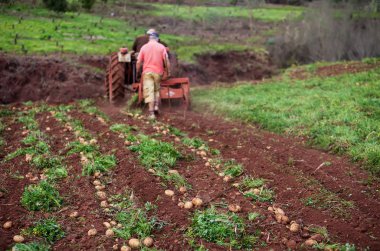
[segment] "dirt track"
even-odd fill
[[[198,137],[207,142],[212,148],[219,149],[222,157],[228,159],[232,158],[243,164],[245,168],[244,174],[267,179],[269,187],[275,191],[275,205],[282,207],[291,220],[295,220],[305,227],[316,225],[327,228],[332,242],[352,243],[361,248],[370,247],[371,251],[380,249],[380,214],[374,209],[379,207],[378,185],[366,186],[362,182],[369,178],[366,173],[343,157],[336,156],[306,147],[302,140],[283,137],[262,131],[254,127],[234,122],[227,122],[217,117],[187,112],[185,118],[183,113],[174,113],[167,110],[158,121],[175,126],[192,137]],[[14,178],[15,174],[23,177],[30,171],[37,177],[40,171],[29,168],[23,155],[5,164],[0,177],[3,188],[7,193],[0,200],[1,222],[13,218],[15,226],[10,230],[0,229],[0,248],[9,247],[13,235],[19,233],[20,229],[29,226],[35,218],[57,216],[66,231],[66,237],[54,245],[54,250],[93,249],[101,247],[109,250],[116,242],[101,235],[91,238],[86,233],[91,226],[96,228],[101,232],[106,231],[102,223],[108,219],[95,199],[92,185],[93,177],[80,177],[81,169],[79,155],[73,155],[64,160],[69,167],[69,177],[59,183],[59,190],[65,199],[64,208],[56,213],[36,213],[29,219],[27,211],[19,204],[21,194],[25,185],[36,182],[23,178]],[[164,188],[159,179],[144,169],[138,162],[135,154],[125,148],[123,139],[116,133],[110,132],[109,125],[117,123],[133,125],[146,135],[157,134],[152,125],[143,120],[129,117],[118,109],[101,101],[98,105],[112,119],[107,124],[103,123],[95,116],[80,111],[70,112],[70,115],[83,122],[85,127],[98,141],[101,152],[108,153],[115,149],[118,162],[117,168],[103,177],[107,182],[107,193],[114,194],[127,187],[132,188],[140,204],[150,201],[158,206],[157,215],[161,220],[169,223],[162,230],[155,232],[155,247],[167,250],[188,250],[189,247],[183,233],[190,223],[189,219],[194,211],[179,210],[176,199],[183,199],[183,195],[177,194],[173,200],[163,194]],[[209,168],[205,167],[205,160],[196,156],[194,159],[182,160],[177,163],[176,168],[193,187],[184,197],[200,196],[205,202],[204,207],[216,203],[237,203],[243,208],[239,214],[244,217],[250,212],[258,212],[265,218],[253,224],[252,228],[261,230],[261,241],[265,243],[266,249],[285,250],[286,240],[295,240],[299,249],[310,233],[305,230],[298,233],[291,233],[285,225],[276,222],[272,213],[267,210],[271,203],[252,202],[231,185],[240,178],[227,183]],[[41,130],[51,137],[50,141],[53,153],[60,154],[66,143],[74,140],[73,133],[68,131],[48,113],[43,113],[37,116]],[[7,145],[4,149],[5,153],[11,152],[20,146],[21,135],[20,124],[12,122],[12,117],[4,121],[10,128],[4,136]],[[335,201],[326,208],[315,208],[305,205],[303,200],[324,190],[330,191]],[[161,135],[160,140],[172,143],[184,153],[191,154],[190,150],[175,142],[171,135]],[[352,201],[354,208],[344,208],[343,215],[333,207],[341,207],[340,200]],[[226,250],[216,245],[202,241],[209,250]],[[79,211],[82,217],[78,220],[67,217],[74,210]],[[332,165],[318,167],[325,162],[330,162]],[[18,110],[25,108],[17,104]]]

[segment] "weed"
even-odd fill
[[[179,129],[175,127],[171,126],[168,127],[170,128],[168,128],[170,132],[171,133],[178,137],[185,137],[186,135],[187,134],[183,132]]]
[[[82,170],[82,175],[92,175],[96,172],[105,172],[117,165],[116,161],[116,157],[113,155],[96,155],[90,159],[88,163],[84,164]]]
[[[52,169],[57,168],[62,166],[62,159],[54,156],[46,155],[35,155],[37,156],[33,156],[32,161],[31,160],[32,165],[36,167],[41,170],[46,169]]]
[[[81,152],[85,154],[91,153],[97,151],[99,147],[97,145],[87,144],[82,143],[78,141],[74,141],[67,144],[66,149],[70,149],[69,150],[66,155],[70,155],[75,153],[79,153]]]
[[[270,189],[262,187],[260,190],[261,191],[257,194],[252,191],[248,191],[244,193],[244,196],[253,199],[254,201],[265,202],[269,202],[273,201],[274,197],[274,191]]]
[[[52,211],[58,208],[62,205],[62,199],[60,196],[58,191],[50,184],[46,181],[42,180],[39,184],[35,185],[30,185],[26,187],[22,195],[21,200],[21,204],[26,208],[31,211]]]
[[[43,238],[47,243],[51,244],[60,239],[64,237],[65,234],[60,225],[61,224],[58,224],[54,218],[48,218],[50,219],[41,220],[35,223],[34,226],[30,227],[29,228],[22,231],[22,234],[27,235],[34,235],[34,236]]]
[[[18,243],[12,247],[12,250],[15,251],[48,251],[50,250],[50,246],[46,244],[42,243],[34,242],[30,242],[32,243]]]
[[[253,221],[260,217],[261,216],[260,213],[254,212],[250,212],[248,215],[248,220]]]
[[[130,131],[134,128],[124,124],[112,124],[114,125],[110,126],[110,130],[116,132],[122,133],[125,134],[129,134],[130,132]]]
[[[188,146],[193,147],[200,150],[204,150],[208,151],[208,149],[209,149],[207,145],[202,139],[196,137],[192,138],[186,137],[182,139],[183,144],[187,145]]]
[[[317,225],[310,225],[309,227],[309,231],[313,233],[320,234],[324,239],[328,239],[329,237],[328,231],[326,227],[322,227]]]
[[[313,247],[318,250],[329,250],[346,251],[356,251],[356,248],[354,244],[347,243],[343,245],[343,244],[336,243],[330,244],[322,243],[318,243],[313,246]]]
[[[53,180],[52,181],[65,178],[69,175],[68,174],[67,169],[63,166],[58,166],[60,167],[51,168],[53,169],[48,169],[45,173],[49,180]]]
[[[262,187],[265,183],[265,179],[259,178],[253,178],[249,176],[245,176],[239,185],[239,189],[242,190],[247,190],[249,189]]]
[[[237,177],[241,175],[244,171],[243,167],[240,163],[239,165],[235,160],[230,160],[224,163],[224,174],[233,177]]]
[[[233,213],[218,213],[215,207],[211,207],[203,211],[196,211],[192,219],[191,230],[195,236],[199,237],[207,241],[216,243],[223,246],[230,246],[237,249],[242,248],[251,248],[255,244],[257,240],[257,236],[246,235],[245,230],[246,226],[244,222],[240,217]]]

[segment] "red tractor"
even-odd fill
[[[139,77],[140,73],[136,72],[137,55],[134,51],[128,52],[127,48],[122,48],[117,52],[112,53],[108,64],[106,75],[105,84],[108,100],[112,103],[123,100],[125,96],[126,91],[130,91],[138,93],[138,103],[143,102],[143,84]],[[170,100],[174,99],[182,101],[186,109],[190,106],[190,83],[188,78],[170,78],[161,82],[160,97],[163,100],[167,99]],[[176,67],[176,59],[175,55],[169,53],[169,57],[172,67]],[[172,70],[171,72],[176,72]]]

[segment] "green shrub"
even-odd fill
[[[67,0],[43,0],[44,5],[49,9],[54,11],[57,12],[65,12],[67,9],[68,5]]]
[[[51,244],[60,239],[64,237],[65,233],[62,229],[60,225],[61,224],[58,224],[54,218],[51,218],[47,219],[38,221],[35,225],[23,231],[23,234],[28,235],[33,235],[37,237],[43,238],[47,243]]]
[[[237,215],[233,213],[218,213],[214,206],[203,211],[196,211],[192,219],[191,231],[192,231],[194,235],[203,239],[210,242],[216,243],[223,246],[230,246],[237,249],[246,248],[250,248],[254,245],[257,240],[256,236],[246,234],[246,226],[243,220]]]
[[[12,251],[48,251],[50,250],[50,246],[46,244],[42,243],[34,242],[30,242],[32,243],[19,243],[13,246]]]
[[[105,172],[116,165],[116,159],[114,155],[98,155],[89,160],[89,162],[84,165],[82,171],[82,175],[92,175],[96,172]]]
[[[26,208],[31,211],[52,211],[58,208],[62,205],[62,199],[60,196],[58,191],[50,184],[46,181],[42,180],[39,184],[35,185],[30,185],[26,187],[22,195],[21,200],[21,204]]]

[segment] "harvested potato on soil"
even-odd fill
[[[296,242],[293,240],[288,240],[286,243],[287,248],[294,250],[296,247]]]
[[[23,236],[19,235],[15,235],[13,238],[13,241],[17,243],[21,243],[24,242],[25,238]]]
[[[186,193],[187,192],[187,188],[182,186],[182,187],[179,188],[179,191],[182,193]]]
[[[98,191],[96,194],[100,199],[105,200],[107,197],[106,193],[102,191]]]
[[[100,206],[103,208],[105,208],[109,206],[107,201],[106,200],[102,200],[104,201],[101,201]]]
[[[3,226],[4,229],[8,229],[12,227],[13,224],[12,221],[8,221],[4,223]]]
[[[309,239],[305,241],[305,245],[310,247],[318,243],[317,241],[312,239]]]
[[[112,221],[110,222],[112,226],[116,226],[117,224],[117,222],[116,221]]]
[[[171,196],[169,197],[174,196],[174,191],[170,190],[165,190],[165,195],[169,196]]]
[[[75,218],[79,216],[79,213],[76,211],[72,212],[69,216],[72,218]]]
[[[180,208],[184,208],[184,203],[183,202],[179,202],[178,205]]]
[[[224,177],[223,180],[225,182],[229,182],[232,178],[232,177],[228,175]]]
[[[187,209],[191,209],[193,207],[193,203],[189,201],[188,201],[184,203],[184,208]]]
[[[107,229],[111,228],[111,224],[108,222],[103,222],[103,224]]]
[[[127,246],[122,246],[120,250],[121,251],[131,251],[131,248]]]
[[[229,211],[233,212],[237,212],[241,211],[241,207],[240,206],[235,204],[230,204],[232,205],[228,205],[228,207]]]
[[[151,247],[153,244],[153,239],[150,237],[148,237],[143,240],[143,245],[147,247]]]
[[[94,228],[95,229],[90,229],[88,232],[88,236],[95,236],[97,234],[97,230]]]
[[[194,198],[192,201],[192,204],[196,207],[198,207],[202,205],[203,203],[202,199],[198,198]]]
[[[98,186],[102,185],[101,181],[97,180],[94,180],[93,183],[94,186]]]
[[[106,234],[107,237],[113,237],[114,235],[114,231],[111,229],[107,229],[105,234]]]
[[[300,228],[300,225],[297,223],[293,222],[290,226],[290,231],[296,233],[294,232],[299,232]]]
[[[140,241],[138,239],[134,238],[133,238],[128,241],[128,245],[133,249],[138,249],[141,245]]]

